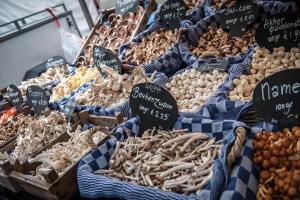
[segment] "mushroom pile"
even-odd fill
[[[193,9],[198,5],[202,3],[202,0],[184,0],[186,7],[187,5],[188,10],[192,10]]]
[[[102,174],[111,177],[149,187],[159,188],[165,191],[170,191],[187,194],[201,191],[204,186],[208,183],[212,176],[212,171],[214,160],[219,156],[222,145],[222,140],[216,142],[215,138],[211,139],[206,135],[202,133],[187,133],[187,130],[182,130],[166,131],[153,129],[145,132],[141,138],[135,137],[129,137],[125,142],[118,142],[115,150],[110,160],[111,165],[109,169],[100,169],[94,173]]]
[[[36,168],[35,174],[35,178],[37,178],[45,182],[45,180],[42,175],[47,174],[52,170],[56,170],[55,171],[59,176],[65,172],[70,167],[74,164],[78,162],[85,154],[91,150],[90,144],[89,140],[91,139],[94,144],[99,144],[107,135],[99,130],[91,135],[90,134],[90,130],[82,131],[78,129],[74,132],[68,132],[71,137],[68,141],[64,142],[60,142],[54,145],[50,148],[38,155],[34,158],[29,158],[27,163],[35,163],[40,162],[42,164]]]
[[[236,0],[212,0],[211,3],[211,5],[217,9],[218,10],[222,9],[226,7],[230,7],[234,5],[236,2]]]
[[[300,193],[300,127],[294,127],[291,129],[286,128],[281,132],[265,132],[257,134],[254,143],[255,151],[253,159],[254,163],[261,168],[259,180],[258,190],[257,197],[258,200],[281,199],[299,199]]]
[[[17,136],[16,145],[14,151],[10,155],[12,162],[18,160],[22,163],[26,162],[29,157],[34,153],[42,148],[66,132],[67,128],[67,123],[65,118],[62,113],[56,111],[52,111],[47,117],[45,116],[32,119],[24,129],[24,133]]]
[[[268,49],[256,47],[254,54],[249,75],[242,75],[240,78],[233,80],[234,88],[230,93],[228,97],[232,100],[241,100],[245,101],[247,100],[251,100],[253,91],[258,83],[265,78],[277,72],[282,71],[286,69],[300,68],[300,48],[293,48],[289,51],[285,51],[285,47],[274,48],[272,53]]]
[[[56,101],[64,97],[69,94],[74,90],[81,86],[83,84],[94,79],[98,76],[101,76],[99,70],[96,68],[87,68],[83,66],[78,68],[77,67],[75,74],[62,79],[61,83],[53,89],[53,93],[52,93],[50,101]]]
[[[175,34],[170,30],[159,30],[161,31],[154,32],[147,36],[148,37],[143,38],[141,42],[133,42],[131,43],[129,48],[126,52],[125,59],[123,62],[126,64],[132,64],[136,65],[149,64],[154,60],[158,58],[171,48],[174,43],[175,45],[176,39],[176,34]]]
[[[109,74],[105,79],[101,77],[96,78],[95,83],[89,89],[84,92],[77,93],[75,100],[78,104],[83,105],[98,105],[107,107],[114,106],[117,104],[121,104],[128,100],[131,91],[134,85],[142,83],[152,82],[154,78],[155,74],[154,72],[150,78],[146,76],[143,68],[139,66],[135,68],[131,76],[127,75],[128,74],[121,75],[116,72],[111,68],[104,65],[100,67]]]
[[[39,76],[35,78],[27,80],[28,81],[22,81],[20,86],[18,86],[23,96],[25,96],[27,88],[32,85],[36,85],[41,87],[48,84],[53,81],[57,80],[61,80],[64,77],[68,75],[68,70],[67,66],[63,67],[52,67],[47,69],[46,72],[43,73]]]
[[[212,57],[210,56],[221,58],[238,55],[242,53],[247,53],[248,49],[255,41],[255,28],[248,29],[242,38],[229,36],[231,35],[222,29],[223,28],[218,28],[213,26],[209,26],[208,31],[200,36],[197,47],[190,45],[190,49],[195,56],[203,58]]]
[[[189,69],[180,74],[174,76],[171,82],[167,83],[166,86],[173,95],[177,101],[178,106],[180,111],[185,112],[199,112],[200,108],[205,102],[213,93],[224,81],[228,76],[228,74],[224,72],[221,72],[217,70],[210,72],[202,72],[195,69]]]

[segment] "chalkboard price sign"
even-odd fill
[[[173,97],[167,90],[160,86],[152,83],[141,83],[143,84],[138,84],[134,86],[130,95],[130,102],[129,100],[130,107],[134,116],[138,116],[140,119],[140,135],[145,131],[154,127],[168,129],[172,128],[177,118],[178,114],[178,107],[176,101]]]
[[[20,91],[16,85],[10,85],[7,90],[9,98],[14,107],[15,106],[17,110],[21,110],[20,109],[23,103],[23,99],[22,95]]]
[[[183,1],[184,0],[167,0],[162,6],[159,15],[161,20],[166,24],[168,24],[170,29],[173,30],[180,27],[180,22],[183,18],[185,15],[187,11],[185,4]]]
[[[253,94],[253,101],[254,107],[257,113],[267,121],[271,121],[272,119],[280,121],[285,121],[290,118],[292,119],[298,116],[299,119],[300,109],[300,69],[290,69],[280,72],[276,73],[266,78],[259,83],[256,87]],[[300,125],[300,121],[298,118],[298,125]]]
[[[229,64],[229,62],[225,60],[221,60],[223,61],[210,61],[202,63],[197,63],[197,61],[194,65],[195,68],[201,71],[207,72],[215,70],[224,71],[226,70]]]
[[[93,58],[95,65],[99,70],[102,75],[106,77],[107,76],[106,72],[105,72],[101,69],[101,65],[105,65],[112,68],[112,69],[120,74],[122,73],[122,66],[121,62],[118,57],[109,50],[99,46],[94,46],[93,49]]]
[[[27,102],[37,116],[41,115],[46,108],[47,108],[49,103],[49,99],[46,93],[43,88],[34,85],[28,87],[26,93]]]
[[[66,66],[66,62],[65,58],[64,58],[61,56],[55,56],[49,59],[48,60],[46,63],[46,67],[47,69],[53,67],[62,67]]]
[[[259,14],[259,9],[258,5],[250,1],[237,1],[237,2],[234,6],[230,7],[229,7],[221,13],[217,15],[218,20],[222,28],[227,29],[229,29],[229,32],[231,36],[238,37],[242,37],[244,34],[248,25],[252,24],[255,21]]]
[[[70,122],[72,116],[75,110],[76,106],[76,104],[75,99],[70,99],[72,100],[69,100],[65,106],[62,108],[64,109],[62,109],[65,114],[65,115],[69,122]]]
[[[272,16],[264,20],[261,24],[256,31],[256,40],[259,46],[267,48],[270,50],[277,47],[284,46],[288,50],[294,47],[300,47],[300,12],[292,12],[294,13],[287,12],[289,13],[284,13]]]
[[[140,4],[140,0],[117,0],[116,5],[116,14],[124,16],[125,15],[130,12],[135,13],[136,9]]]

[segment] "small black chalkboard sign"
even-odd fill
[[[128,13],[130,12],[135,13],[136,9],[140,4],[140,0],[117,0],[116,5],[116,14],[124,16]]]
[[[169,26],[169,29],[173,30],[180,27],[180,23],[185,16],[187,11],[186,6],[183,0],[167,0],[162,6],[160,12],[159,11],[160,20],[164,21],[163,22]]]
[[[226,8],[226,10],[225,10],[219,14],[217,14],[217,18],[222,28],[227,29],[229,29],[229,32],[231,36],[238,37],[242,37],[244,34],[248,25],[252,24],[257,18],[259,14],[259,8],[257,4],[256,4],[251,1],[237,1],[237,2],[234,6]]]
[[[140,120],[140,124],[139,131],[141,135],[145,131],[154,127],[158,128],[171,129],[176,121],[178,114],[178,108],[176,100],[173,97],[167,90],[160,86],[152,83],[143,83],[135,85],[131,92],[130,97],[129,104],[131,109],[134,116],[138,116]]]
[[[40,116],[48,106],[49,102],[49,99],[44,89],[38,86],[32,85],[27,88],[26,95],[28,105],[32,108],[34,113],[38,116]]]
[[[288,50],[294,47],[300,47],[300,12],[289,12],[275,15],[264,20],[257,29],[255,37],[257,42],[259,46],[264,47],[270,50],[277,47],[284,46]]]
[[[95,65],[103,76],[107,76],[106,72],[105,72],[101,69],[101,65],[107,65],[107,66],[112,68],[112,69],[120,74],[122,73],[122,66],[121,62],[118,57],[109,50],[99,46],[94,46],[93,49],[93,58]]]
[[[69,122],[70,122],[72,116],[75,110],[76,106],[75,98],[74,100],[72,97],[72,100],[71,98],[63,108],[63,112],[64,112],[66,117]]]
[[[13,106],[15,106],[18,111],[20,110],[23,103],[23,98],[21,93],[17,86],[12,84],[13,85],[11,85],[7,88],[7,92],[11,102]]]
[[[300,125],[300,78],[300,69],[289,69],[281,72],[276,73],[266,78],[259,83],[256,87],[253,94],[253,101],[254,107],[258,115],[262,117],[266,121],[278,120],[280,122],[284,122],[293,121],[293,119],[298,118],[298,125]]]
[[[53,67],[62,67],[66,66],[66,61],[64,57],[60,56],[55,56],[49,59],[48,60],[46,63],[46,67],[47,69]]]
[[[209,61],[202,63],[197,63],[197,61],[194,65],[195,68],[201,71],[205,72],[214,71],[212,70],[226,71],[227,67],[228,67],[229,63],[227,60],[224,60],[220,61]]]

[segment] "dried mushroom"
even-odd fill
[[[81,86],[83,84],[94,79],[98,76],[101,76],[99,70],[96,68],[87,68],[82,66],[82,67],[77,68],[75,74],[62,79],[61,83],[53,89],[53,93],[52,93],[50,101],[56,101],[64,97],[69,94],[74,90]]]
[[[212,176],[213,161],[219,156],[222,145],[222,140],[215,142],[215,138],[209,139],[207,135],[200,133],[189,133],[185,130],[166,131],[160,130],[149,130],[144,133],[142,138],[134,137],[130,137],[124,142],[118,142],[115,150],[110,160],[111,165],[109,169],[103,169],[95,172],[111,177],[149,187],[153,187],[161,189],[165,191],[171,191],[186,194],[194,192],[200,192],[204,186],[208,183]]]
[[[251,67],[249,75],[242,75],[240,78],[233,80],[234,88],[230,93],[228,97],[232,100],[251,100],[253,91],[258,83],[265,78],[277,72],[287,69],[300,68],[300,48],[293,48],[289,51],[285,51],[285,47],[274,48],[272,53],[267,49],[257,47],[253,56]]]
[[[231,35],[222,29],[223,28],[218,28],[213,26],[209,26],[207,32],[202,34],[199,39],[198,43],[196,47],[191,45],[190,49],[195,56],[203,58],[210,57],[215,57],[222,58],[232,56],[236,56],[242,53],[247,53],[249,47],[255,43],[255,28],[252,28],[246,31],[246,32],[242,38],[229,36]]]
[[[228,76],[226,72],[219,72],[217,69],[212,72],[202,72],[195,69],[189,69],[180,74],[174,76],[171,82],[167,83],[166,86],[174,96],[177,102],[180,111],[185,112],[199,112],[200,108],[205,102],[213,93],[224,81]]]
[[[99,105],[107,107],[113,106],[117,104],[121,104],[127,100],[128,100],[131,91],[134,85],[141,83],[152,82],[154,78],[155,72],[151,77],[147,77],[143,68],[139,66],[135,68],[131,76],[127,75],[128,74],[120,75],[110,68],[106,66],[100,67],[107,72],[108,76],[104,80],[97,78],[92,86],[88,90],[84,92],[78,93],[75,100],[78,104],[85,105]]]
[[[159,58],[162,55],[168,50],[169,50],[176,41],[176,34],[175,34],[170,30],[159,30],[161,31],[153,32],[149,35],[147,37],[143,38],[141,42],[133,42],[131,43],[129,48],[126,52],[125,59],[123,62],[126,64],[132,64],[136,65],[149,64],[155,59]]]

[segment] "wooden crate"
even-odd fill
[[[96,32],[103,23],[106,22],[107,19],[110,14],[115,12],[115,8],[113,8],[111,9],[102,11],[101,15],[97,18],[95,26],[92,29],[82,47],[81,47],[79,52],[75,58],[72,64],[75,65],[76,65],[77,61],[78,61],[79,57],[84,56],[84,50],[90,42],[92,38],[96,33]],[[140,21],[137,26],[130,40],[130,42],[133,38],[135,36],[145,29],[145,27],[148,19],[152,12],[156,10],[157,6],[157,4],[155,0],[150,0],[148,5],[143,14]]]

